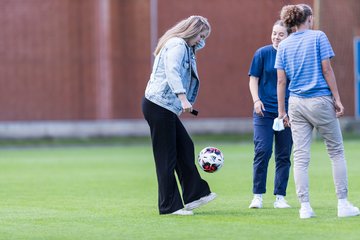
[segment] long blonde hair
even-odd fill
[[[168,40],[173,37],[178,37],[182,38],[186,41],[194,37],[203,31],[206,30],[206,38],[210,35],[211,29],[211,27],[207,19],[201,16],[191,16],[179,22],[171,28],[165,32],[163,36],[160,38],[154,52],[155,57],[157,55]]]

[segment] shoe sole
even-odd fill
[[[188,213],[184,214],[180,213],[171,213],[170,215],[184,216],[191,216],[195,214],[192,213]]]
[[[313,213],[305,216],[301,216],[300,214],[300,219],[307,219],[316,217],[317,216]]]
[[[196,208],[198,208],[210,202],[216,198],[218,196],[214,193],[212,193],[209,195],[194,201],[188,204],[186,204],[184,209],[190,211]],[[204,199],[205,198],[207,199]]]
[[[288,206],[282,207],[274,205],[274,208],[278,209],[282,209],[291,208],[291,206]]]
[[[338,217],[342,218],[346,217],[350,217],[359,216],[360,214],[360,213],[355,213],[355,214],[341,215],[338,214]]]
[[[250,204],[249,209],[261,209],[263,207],[261,206],[251,206]]]

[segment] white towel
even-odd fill
[[[275,131],[281,131],[285,129],[284,127],[283,118],[276,118],[275,120],[274,118],[273,129]]]

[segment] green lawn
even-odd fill
[[[253,146],[251,142],[241,141],[218,141],[213,136],[208,142],[195,139],[197,152],[209,144],[220,148],[225,156],[225,165],[219,172],[212,174],[202,172],[202,177],[208,181],[213,191],[218,194],[218,198],[213,202],[195,211],[195,216],[159,216],[157,208],[157,186],[154,165],[150,145],[145,142],[140,145],[57,147],[30,147],[4,148],[0,149],[0,239],[67,239],[71,240],[82,239],[218,239],[307,239],[359,239],[359,232],[360,217],[339,219],[336,215],[336,199],[331,174],[331,165],[322,142],[314,142],[310,171],[311,203],[318,217],[312,219],[300,220],[298,214],[299,205],[296,199],[292,171],[289,183],[287,201],[294,207],[290,209],[272,209],[274,198],[272,191],[274,166],[273,161],[269,168],[268,185],[268,192],[265,196],[263,210],[247,209],[253,194],[251,192]],[[360,206],[360,141],[350,140],[345,142],[349,176],[349,198],[355,205]]]

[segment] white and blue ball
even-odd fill
[[[202,170],[209,173],[213,173],[217,171],[223,166],[224,162],[224,158],[222,153],[219,149],[214,147],[208,146],[201,150],[198,156],[198,162]]]

